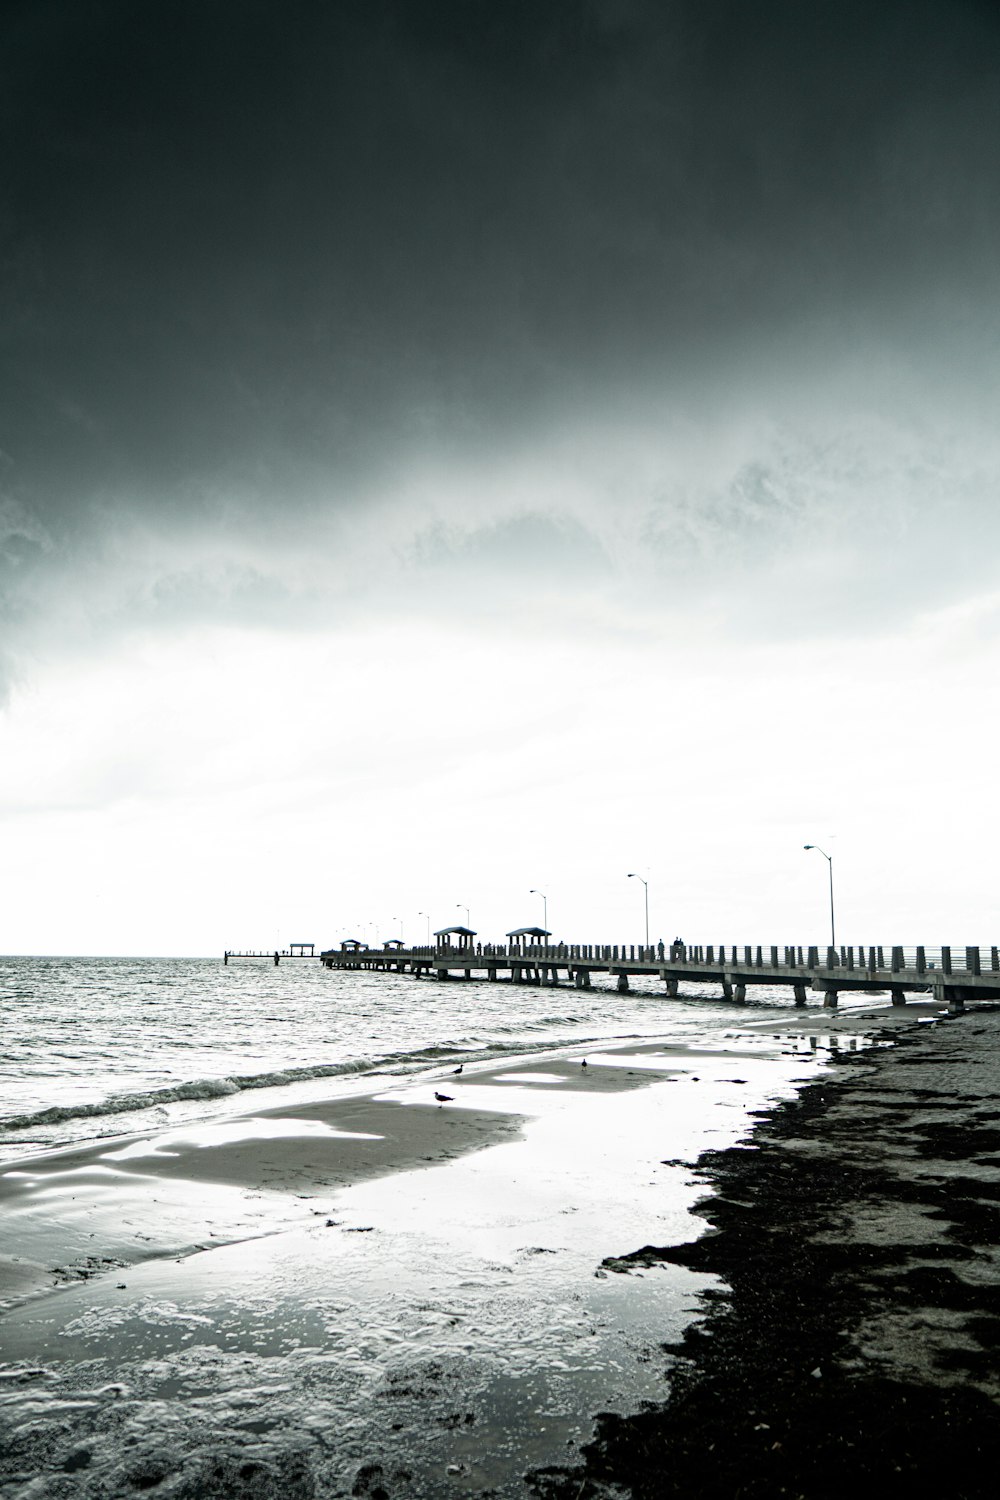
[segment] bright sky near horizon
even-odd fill
[[[1000,674],[1000,15],[980,0],[761,0],[554,0],[544,5],[460,0],[124,3],[19,0],[0,22],[4,274],[0,288],[0,952],[186,954],[424,931],[469,917],[484,939],[542,917],[564,941],[641,941],[645,874],[653,941],[826,942],[828,867],[808,842],[834,855],[839,939],[846,942],[991,942],[998,934],[995,685]]]

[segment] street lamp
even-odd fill
[[[806,850],[816,850],[828,861],[830,915],[831,927],[831,946],[836,948],[835,931],[834,902],[834,895],[832,865],[832,857],[818,846],[808,844],[802,847]]]
[[[649,923],[648,900],[648,883],[646,879],[640,875],[630,871],[627,878],[636,878],[640,879],[644,887],[645,913],[645,946],[649,947]]]
[[[431,936],[430,929],[430,915],[422,911],[418,912],[418,916],[422,916],[426,919],[427,927],[427,946],[430,947],[430,940]]]
[[[461,903],[456,903],[457,909],[465,911],[466,923],[466,927],[470,926],[469,908]]]
[[[392,920],[399,923],[399,938],[401,942],[403,939],[403,927],[402,918],[398,916],[394,916]]]
[[[543,902],[543,926],[548,934],[547,905],[547,897],[539,890],[531,887],[530,894],[538,894],[541,898]]]

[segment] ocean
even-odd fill
[[[611,983],[591,990],[416,980],[408,976],[325,969],[318,960],[233,960],[226,966],[218,959],[0,957],[0,1161],[62,1145],[269,1106],[293,1096],[304,1099],[451,1064],[536,1053],[619,1038],[660,1036],[696,1040],[732,1030],[747,1018],[788,1020],[788,990],[759,986],[742,1008],[720,1002],[715,987],[696,987],[672,1002],[653,983],[620,996]]]

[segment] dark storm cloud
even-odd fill
[[[233,471],[250,480],[367,463],[401,444],[479,440],[591,385],[709,355],[777,321],[842,303],[849,312],[938,280],[992,277],[997,213],[993,144],[1000,136],[996,30],[990,10],[967,5],[635,4],[227,4],[27,4],[8,17],[2,92],[5,142],[4,447],[17,495],[38,505],[56,491],[73,498],[124,485],[160,496],[164,486]]]
[[[507,5],[498,0],[347,0],[343,3],[29,3],[5,9],[0,113],[4,133],[0,550],[15,600],[24,578],[121,536],[123,518],[211,522],[213,538],[256,530],[268,543],[323,507],[346,515],[420,463],[475,486],[474,472],[537,440],[660,402],[709,426],[718,391],[743,385],[780,401],[830,360],[870,348],[890,367],[928,369],[931,392],[962,405],[991,371],[996,338],[1000,33],[994,7],[966,2],[843,3],[579,0]],[[780,437],[738,462],[711,504],[671,473],[649,479],[650,494],[673,508],[652,526],[672,550],[701,527],[735,536],[795,510],[796,470]],[[204,580],[159,586],[193,611],[220,583],[209,565]],[[804,516],[841,493],[817,483]],[[270,588],[247,564],[252,597]],[[518,528],[529,501],[499,522]]]

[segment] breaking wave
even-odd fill
[[[99,1101],[82,1101],[15,1116],[0,1122],[0,1138],[9,1133],[61,1124],[69,1120],[118,1115],[159,1108],[179,1101],[208,1101],[248,1091],[284,1086],[317,1079],[386,1073],[405,1074],[448,1062],[473,1062],[550,1050],[553,1046],[586,1044],[595,1038],[571,1036],[558,1041],[552,1038],[509,1043],[495,1041],[477,1046],[447,1043],[379,1056],[220,1078],[193,1080],[150,1090],[116,1094]],[[554,1024],[572,1025],[573,1017],[558,1018]]]

